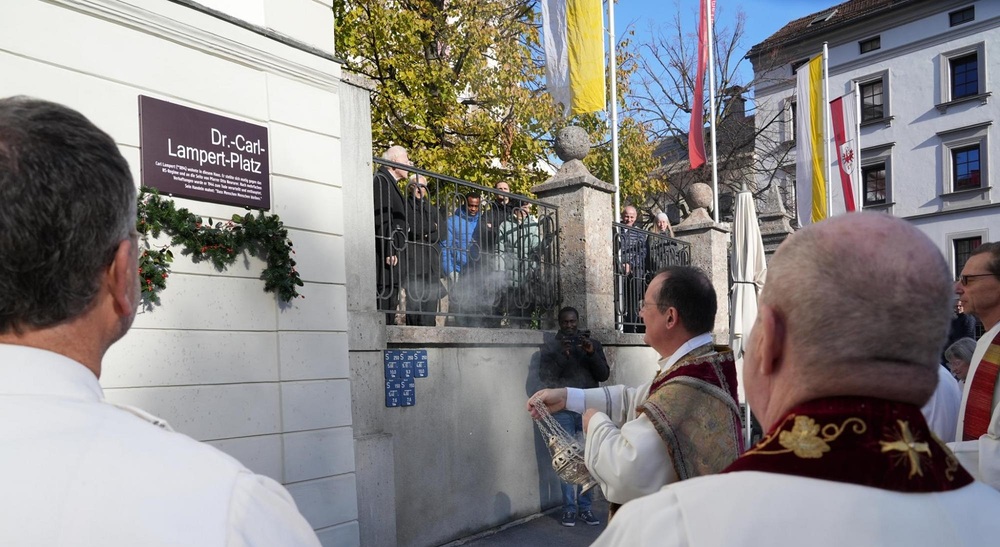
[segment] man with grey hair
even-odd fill
[[[979,479],[1000,490],[1000,372],[1000,242],[984,243],[972,252],[954,286],[964,311],[980,320],[987,331],[979,340],[971,360],[958,417],[955,442],[951,446],[962,463]]]
[[[646,236],[636,223],[638,219],[638,211],[634,206],[628,205],[622,209],[622,226],[618,228],[615,238],[618,253],[617,260],[617,267],[619,275],[619,292],[618,313],[620,313],[624,333],[642,333],[646,331],[639,318],[639,303],[643,296],[646,284],[645,273],[647,246]]]
[[[772,257],[757,319],[745,352],[743,378],[748,402],[768,434],[720,474],[695,478],[669,485],[658,492],[626,504],[594,545],[722,545],[827,546],[883,544],[972,546],[995,544],[995,524],[981,516],[1000,513],[1000,493],[973,479],[941,441],[932,435],[919,409],[935,389],[940,348],[945,339],[952,299],[948,267],[934,244],[913,225],[880,213],[851,213],[808,226],[789,237]]]
[[[77,112],[57,104],[21,97],[0,99],[0,418],[0,481],[3,485],[0,545],[64,545],[87,546],[174,545],[198,546],[271,545],[318,546],[318,539],[285,489],[274,480],[254,474],[224,453],[170,430],[168,424],[138,409],[107,403],[98,382],[105,352],[130,329],[140,298],[136,220],[136,189],[127,164],[113,139]]]
[[[379,167],[373,177],[373,189],[375,228],[377,303],[378,310],[386,312],[386,324],[394,324],[397,309],[399,305],[399,291],[405,272],[405,253],[408,230],[404,197],[397,181],[407,179],[408,171],[401,167],[383,165]],[[383,155],[384,160],[403,165],[412,165],[405,148],[397,145],[387,149]]]

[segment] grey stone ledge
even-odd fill
[[[578,187],[589,187],[610,194],[614,193],[614,186],[599,179],[588,173],[582,174],[577,174],[561,177],[557,172],[557,175],[545,182],[532,188],[531,191],[537,195],[555,192],[563,192],[574,189]]]

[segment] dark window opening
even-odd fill
[[[978,144],[972,146],[960,148],[952,150],[953,168],[953,187],[954,191],[981,188],[980,170],[980,147]]]
[[[880,80],[868,83],[859,85],[862,102],[861,122],[870,120],[881,119],[884,117],[884,108],[883,81]]]
[[[862,176],[864,192],[864,204],[865,206],[886,204],[886,182],[885,178],[886,170],[885,163],[880,164],[874,165],[862,168]]]
[[[954,26],[975,20],[975,16],[974,5],[966,8],[949,13],[950,26]]]
[[[953,245],[955,260],[955,270],[954,275],[956,279],[961,275],[962,270],[970,257],[972,252],[982,244],[982,236],[976,236],[974,237],[955,239],[953,241]]]
[[[978,53],[972,53],[959,57],[950,60],[951,76],[952,100],[979,94],[978,75]]]
[[[860,52],[862,54],[880,49],[880,36],[875,36],[875,37],[865,40],[859,42]]]

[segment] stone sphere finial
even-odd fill
[[[702,208],[707,209],[711,207],[713,200],[713,194],[712,189],[707,183],[693,183],[687,191],[689,204],[692,209]]]
[[[557,155],[564,163],[574,159],[581,160],[588,154],[591,148],[588,135],[583,128],[576,126],[567,126],[560,130],[557,134],[555,142],[555,150]]]

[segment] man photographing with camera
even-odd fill
[[[571,307],[565,307],[560,310],[558,317],[560,329],[554,337],[547,337],[541,349],[539,375],[542,385],[547,388],[595,388],[610,376],[610,369],[601,344],[590,338],[590,331],[578,331],[578,311]],[[564,508],[561,522],[563,526],[574,526],[578,517],[589,525],[599,525],[600,521],[591,512],[591,491],[579,493],[580,486],[562,482]],[[575,436],[582,431],[582,415],[568,410],[562,410],[553,414],[557,422],[571,435]]]

